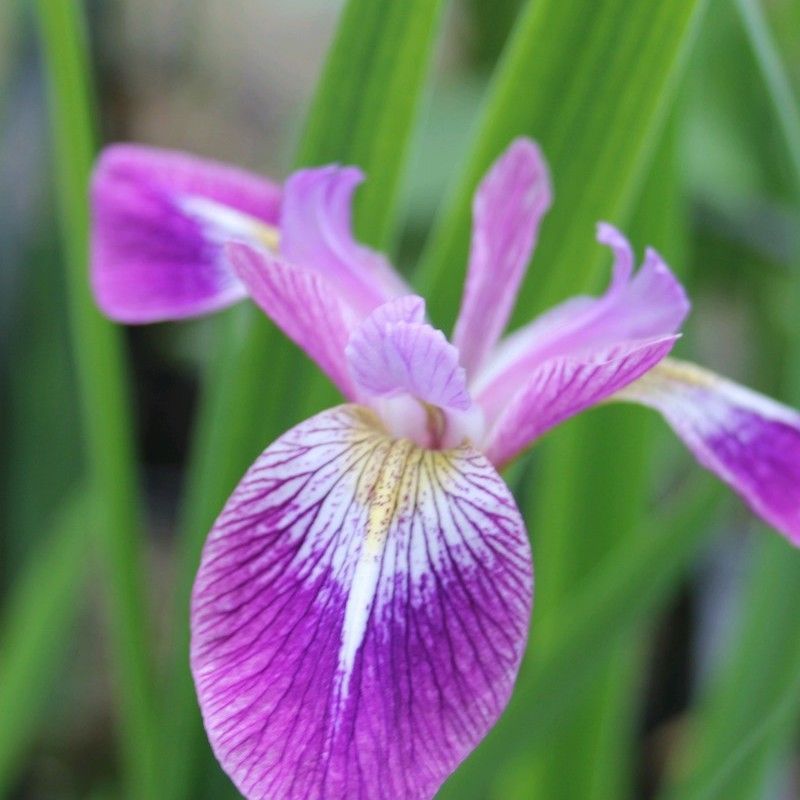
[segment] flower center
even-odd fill
[[[207,236],[223,244],[238,236],[248,242],[264,247],[273,252],[278,252],[280,237],[278,228],[230,207],[204,197],[193,195],[188,195],[181,198],[179,204],[183,211],[196,219],[203,225]]]
[[[389,398],[374,398],[370,403],[386,429],[392,436],[409,439],[425,449],[434,450],[450,449],[469,442],[479,450],[484,437],[485,425],[483,414],[479,406],[474,405],[467,411],[448,409],[426,403],[406,392]]]

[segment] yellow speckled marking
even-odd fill
[[[447,450],[430,450],[424,451],[425,459],[431,474],[436,476],[440,482],[446,483],[448,479],[457,469],[453,462],[453,454],[461,452],[465,449],[466,445],[461,446]]]
[[[350,677],[357,653],[362,644],[379,582],[383,557],[390,529],[405,515],[413,511],[410,507],[425,480],[446,484],[455,469],[453,455],[463,448],[446,451],[429,450],[408,439],[396,438],[388,434],[375,413],[363,406],[347,406],[342,409],[351,419],[350,435],[354,446],[365,457],[355,488],[356,499],[366,511],[363,543],[354,566],[343,619],[336,692],[342,703],[348,697]],[[434,493],[427,486],[423,494],[430,496]]]
[[[400,439],[392,441],[371,491],[368,502],[369,508],[365,533],[366,545],[371,550],[381,548],[391,523],[396,513],[401,492],[408,483],[408,472],[407,467],[410,455],[416,446],[408,439]]]
[[[359,479],[356,494],[358,501],[368,510],[364,533],[368,553],[373,554],[384,546],[388,531],[401,508],[404,498],[409,497],[418,480],[426,480],[428,476],[435,476],[438,481],[446,483],[450,475],[456,468],[453,464],[453,454],[462,448],[441,451],[424,448],[410,440],[394,438],[385,431],[380,420],[372,410],[362,406],[352,406],[347,410],[353,419],[352,435],[362,448],[372,453]]]

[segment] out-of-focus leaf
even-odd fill
[[[536,490],[533,515],[528,521],[533,534],[540,579],[536,603],[539,618],[558,626],[559,611],[609,552],[623,552],[624,545],[647,533],[646,516],[657,512],[646,503],[656,476],[663,481],[663,470],[653,470],[656,433],[666,434],[660,421],[643,409],[610,407],[572,421],[544,444],[534,483]],[[530,794],[580,800],[601,800],[631,796],[635,774],[637,716],[641,702],[642,683],[637,677],[644,668],[644,642],[641,629],[636,629],[617,646],[604,665],[596,665],[593,681],[573,715],[563,714],[552,728],[546,747],[538,749],[528,784],[515,798]],[[675,125],[671,125],[663,136],[631,224],[631,236],[640,251],[646,244],[657,248],[686,278],[686,228],[677,176]],[[554,630],[534,623],[530,657],[546,659]],[[575,752],[592,754],[576,763]],[[579,530],[579,541],[564,535]]]
[[[687,727],[687,735],[664,796],[672,800],[755,800],[772,795],[781,758],[789,751],[796,731],[796,717],[800,707],[800,630],[796,624],[800,614],[800,554],[775,536],[755,542],[754,566],[740,601],[740,616],[729,646],[721,655]],[[782,131],[794,178],[792,194],[800,207],[800,108],[760,6],[756,0],[736,0],[740,15]],[[796,404],[800,402],[800,343],[796,329],[787,333],[786,354],[781,360],[788,372],[786,379]],[[753,148],[759,155],[770,152],[763,132]],[[795,280],[791,292],[795,309],[800,308],[800,281]],[[800,251],[792,259],[800,261]]]
[[[65,647],[72,634],[74,619],[80,608],[81,589],[88,566],[87,557],[93,525],[89,523],[97,518],[92,498],[83,492],[71,496],[57,514],[48,539],[30,554],[25,569],[18,575],[2,617],[0,634],[0,796],[7,796],[45,707],[50,690],[57,678]]]
[[[800,105],[796,94],[782,62],[780,53],[775,44],[758,0],[737,0],[737,5],[766,86],[769,92],[787,147],[787,151],[794,173],[796,194],[800,197]]]
[[[38,247],[24,250],[19,267],[25,278],[12,288],[14,310],[3,323],[7,327],[7,351],[0,355],[0,408],[0,442],[0,530],[0,587],[5,587],[8,580],[47,533],[48,521],[63,499],[83,461],[79,431],[76,426],[63,424],[65,419],[74,419],[78,414],[66,332],[66,315],[63,307],[64,283],[53,247]]]
[[[687,737],[669,789],[663,795],[670,800],[758,800],[771,795],[768,785],[781,754],[786,752],[792,740],[796,713],[800,708],[800,637],[797,633],[797,620],[800,616],[800,557],[786,542],[765,531],[763,540],[757,542],[754,567],[740,604],[741,617],[730,648],[724,653],[718,669],[687,726]]]
[[[598,0],[589,9],[581,0],[534,0],[523,11],[493,79],[468,161],[437,223],[419,273],[433,319],[441,326],[453,321],[461,290],[469,238],[471,195],[484,171],[515,135],[528,134],[540,141],[553,173],[556,202],[544,224],[533,271],[523,286],[516,312],[520,321],[568,293],[585,289],[598,275],[601,251],[594,241],[595,224],[600,218],[618,222],[629,211],[671,99],[704,0],[679,0],[654,5],[623,0]]]
[[[306,367],[305,358],[251,306],[226,312],[224,339],[205,380],[206,392],[199,418],[182,528],[178,586],[178,610],[174,635],[176,660],[165,707],[166,747],[162,757],[163,779],[158,798],[165,800],[192,795],[190,768],[201,737],[200,719],[188,666],[188,604],[192,580],[198,564],[202,542],[228,494],[251,461],[277,435],[298,420],[298,414],[322,405],[333,392]],[[364,239],[377,244],[388,238],[412,132],[415,123],[442,5],[441,0],[413,0],[401,4],[392,0],[350,0],[345,9],[313,102],[298,157],[298,166],[329,161],[360,165],[369,176],[357,209],[357,228]]]
[[[61,236],[63,241],[72,353],[75,362],[81,411],[81,429],[86,451],[90,490],[97,493],[99,507],[96,528],[104,562],[110,623],[108,629],[116,674],[115,686],[119,717],[119,735],[128,792],[137,797],[155,797],[159,793],[152,782],[156,746],[150,657],[153,651],[147,629],[142,546],[132,431],[132,414],[128,404],[125,366],[119,330],[101,316],[94,303],[87,277],[88,253],[88,181],[94,153],[94,126],[87,45],[85,39],[81,4],[70,0],[40,0],[35,5],[45,69],[52,134],[54,176]]]
[[[469,33],[469,47],[473,62],[480,67],[492,68],[502,50],[524,4],[522,0],[495,0],[489,4],[481,0],[469,0],[468,7],[470,28]]]
[[[16,56],[21,38],[19,34],[19,3],[15,0],[9,0],[0,6],[0,89],[5,88]],[[5,110],[0,101],[0,119]],[[5,96],[5,92],[1,92],[0,97]]]
[[[344,8],[337,36],[331,48],[309,115],[296,160],[301,166],[337,162],[361,165],[368,177],[357,198],[356,229],[361,239],[375,246],[387,246],[396,223],[395,213],[406,157],[420,102],[442,6],[442,0],[409,0],[402,2],[351,0]]]

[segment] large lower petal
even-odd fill
[[[225,248],[226,258],[254,301],[281,330],[309,355],[336,385],[347,399],[354,399],[356,395],[347,367],[345,352],[351,329],[356,323],[357,316],[326,280],[316,272],[292,265],[265,250],[253,248],[241,243],[232,243]]]
[[[523,523],[507,487],[483,456],[468,447],[431,452],[381,432],[371,412],[356,406],[343,406],[315,416],[284,435],[260,456],[229,500],[208,539],[194,589],[192,609],[192,667],[206,728],[216,755],[243,794],[251,800],[428,800],[495,722],[509,697],[525,644],[532,594],[531,556]]]
[[[638,402],[658,410],[703,466],[714,472],[740,494],[754,511],[796,544],[800,546],[800,414],[794,410],[692,364],[669,359],[617,395],[615,399]]]
[[[364,315],[395,296],[409,293],[404,282],[382,255],[358,243],[352,234],[351,213],[354,191],[363,180],[363,173],[357,167],[330,166],[295,171],[286,182],[280,220],[282,253],[289,261],[318,271],[329,280],[354,308]]]
[[[677,331],[689,310],[689,302],[681,285],[655,250],[647,249],[642,268],[633,275],[633,253],[626,239],[612,226],[602,223],[598,228],[598,240],[612,249],[615,258],[611,283],[606,292],[599,298],[575,297],[547,312],[503,341],[476,378],[472,387],[473,395],[484,409],[490,424],[541,364],[553,358],[568,358],[581,361],[594,359],[609,348],[624,346],[628,342],[669,336]]]
[[[551,359],[538,367],[517,392],[496,419],[488,434],[483,448],[491,462],[500,468],[506,464],[545,432],[566,419],[606,399],[650,370],[669,353],[677,337],[671,336],[659,339],[627,343],[594,354],[584,359],[566,357]]]
[[[547,166],[536,144],[528,139],[521,138],[514,141],[492,167],[477,189],[473,205],[473,229],[469,264],[463,300],[453,339],[461,354],[463,367],[471,374],[477,370],[502,333],[513,307],[517,292],[534,248],[540,221],[550,206],[552,196]]]
[[[98,306],[111,318],[128,323],[143,323],[182,318],[217,310],[245,297],[246,292],[225,261],[221,245],[232,238],[274,245],[281,193],[275,184],[239,169],[176,152],[134,145],[115,145],[105,150],[96,165],[92,180],[91,278]]]

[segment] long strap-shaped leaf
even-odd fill
[[[787,752],[793,739],[797,712],[800,708],[800,638],[796,630],[800,607],[800,559],[787,543],[774,537],[756,542],[752,572],[739,606],[741,614],[731,647],[727,649],[711,684],[705,692],[686,730],[687,736],[671,784],[661,796],[670,800],[757,800],[771,795],[767,786],[781,754]]]
[[[361,239],[375,246],[385,246],[395,226],[395,210],[410,141],[430,60],[442,4],[440,0],[351,0],[344,9],[338,34],[331,50],[311,108],[296,160],[300,166],[338,162],[362,165],[368,178],[358,195],[357,230]]]
[[[594,242],[594,226],[598,219],[619,220],[625,213],[638,187],[664,116],[704,0],[673,0],[663,3],[599,0],[588,5],[580,0],[536,0],[527,4],[495,75],[468,162],[438,222],[419,272],[433,317],[439,325],[453,320],[462,284],[460,273],[466,260],[472,191],[489,163],[515,135],[530,134],[540,142],[551,166],[555,185],[555,205],[545,221],[532,275],[522,288],[516,316],[523,320],[564,294],[588,288],[601,251]]]
[[[264,446],[297,419],[285,414],[287,393],[308,394],[306,373],[300,368],[302,356],[249,307],[228,313],[225,338],[206,378],[206,396],[199,416],[197,439],[186,503],[179,567],[177,620],[174,635],[176,659],[166,703],[167,749],[162,755],[163,779],[159,800],[191,796],[189,769],[199,739],[199,715],[188,669],[188,597],[203,540],[223,502],[246,467]],[[442,0],[351,0],[347,3],[312,106],[298,157],[298,165],[333,161],[361,165],[368,176],[357,219],[358,230],[367,241],[380,244],[387,238],[433,46]]]
[[[688,739],[675,775],[664,795],[671,800],[759,800],[769,792],[768,783],[781,756],[790,750],[796,730],[796,719],[800,706],[800,626],[800,556],[780,540],[767,539],[757,542],[755,564],[741,602],[741,618],[731,645],[720,660],[719,668],[699,704],[689,730],[697,734]],[[794,92],[758,0],[738,0],[736,4],[780,124],[794,177],[795,195],[800,204],[800,104]],[[794,400],[800,399],[800,342],[795,331],[790,331],[788,370],[794,381]],[[800,302],[800,281],[792,295]]]
[[[56,516],[49,538],[31,554],[25,569],[17,578],[3,615],[0,633],[0,706],[3,723],[0,727],[0,797],[7,797],[20,764],[19,757],[26,751],[51,692],[65,648],[72,635],[73,623],[80,606],[78,601],[88,567],[87,554],[90,544],[91,521],[96,519],[96,502],[85,490],[70,497]]]
[[[124,363],[119,330],[100,316],[90,293],[88,278],[88,180],[94,153],[93,118],[89,87],[88,63],[80,4],[71,0],[40,0],[36,5],[47,80],[53,142],[55,181],[67,279],[71,342],[76,363],[90,486],[97,494],[100,507],[96,524],[105,563],[109,603],[109,639],[113,648],[123,761],[132,797],[153,797],[158,793],[152,784],[154,755],[154,724],[153,691],[149,658],[152,650],[147,631],[136,479]]]
[[[542,444],[533,481],[537,490],[533,516],[527,520],[534,537],[538,584],[545,590],[537,593],[530,657],[534,660],[547,659],[552,638],[558,641],[561,611],[609,552],[625,553],[625,546],[647,535],[648,506],[655,475],[662,476],[653,456],[657,433],[665,434],[655,416],[629,406],[611,406],[576,419]],[[564,713],[544,746],[531,751],[527,790],[509,798],[530,796],[558,797],[562,800],[604,800],[632,795],[635,777],[636,739],[644,685],[637,677],[645,667],[645,646],[641,629],[623,639],[605,663],[599,663],[592,652],[585,655],[593,664],[594,677],[572,714]],[[686,249],[677,167],[675,125],[671,124],[663,136],[629,227],[633,241],[657,247],[673,264],[681,265]],[[592,754],[576,761],[575,752]]]

